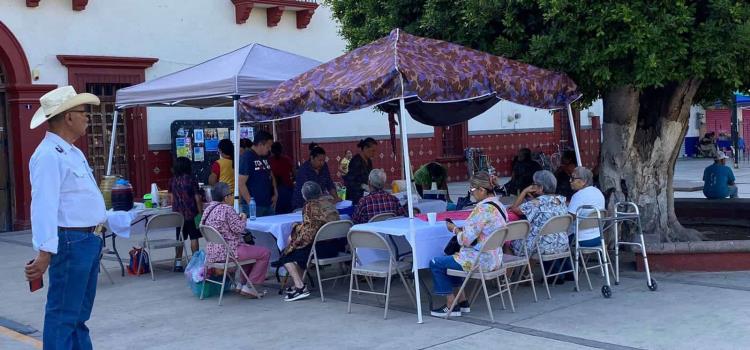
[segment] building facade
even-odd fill
[[[97,176],[103,174],[107,160],[115,92],[119,89],[186,68],[253,42],[259,43],[326,62],[345,52],[346,43],[338,34],[338,29],[329,9],[313,0],[182,0],[140,0],[118,1],[89,0],[13,0],[0,2],[0,230],[19,229],[29,226],[30,186],[28,172],[28,160],[44,134],[44,129],[30,130],[28,126],[40,96],[58,86],[73,85],[77,91],[94,93],[102,99],[102,105],[90,109],[91,125],[88,135],[77,144],[87,155]],[[410,121],[410,145],[413,167],[436,159],[449,165],[451,181],[464,180],[467,173],[462,151],[469,147],[481,147],[500,174],[509,175],[511,159],[521,146],[552,153],[571,142],[567,120],[564,114],[501,102],[482,115],[463,124],[437,128]],[[138,194],[145,193],[152,181],[164,186],[171,175],[170,126],[172,121],[190,119],[231,119],[232,111],[226,108],[199,109],[183,108],[132,108],[124,111],[116,137],[114,172],[131,180]],[[335,169],[346,150],[356,151],[356,142],[363,137],[374,137],[381,142],[375,166],[386,169],[392,179],[401,175],[400,164],[390,143],[388,117],[370,109],[340,115],[311,113],[273,125],[276,134],[288,147],[288,152],[298,163],[307,159],[307,146],[311,141],[321,144],[328,152],[330,169]],[[575,113],[584,164],[594,166],[599,154],[601,105],[599,101],[589,109]]]

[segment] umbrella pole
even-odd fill
[[[113,113],[112,131],[110,137],[110,144],[107,164],[107,168],[106,175],[109,176],[111,175],[112,165],[113,159],[114,147],[116,139],[116,131],[118,119],[118,109],[115,109]]]
[[[233,168],[234,174],[234,207],[235,211],[239,212],[239,173],[240,151],[241,137],[240,128],[238,116],[238,102],[239,96],[235,95],[233,98],[233,113],[234,131],[236,136],[234,146],[234,164]]]
[[[576,158],[578,166],[583,166],[581,158],[580,152],[577,135],[575,128],[575,125],[572,110],[571,104],[567,104],[567,111],[571,134],[573,141]]]

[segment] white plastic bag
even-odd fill
[[[205,252],[201,249],[194,253],[191,258],[184,272],[188,282],[192,282],[196,283],[201,282],[205,280],[206,272],[206,259]]]

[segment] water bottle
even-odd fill
[[[249,219],[251,220],[255,220],[256,218],[256,204],[255,200],[251,198],[251,200],[249,204]]]

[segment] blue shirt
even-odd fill
[[[703,193],[706,197],[711,199],[726,198],[730,195],[728,186],[735,181],[735,178],[733,172],[729,166],[728,166],[715,163],[707,167],[704,171],[703,179],[704,183]]]
[[[335,186],[331,178],[328,166],[325,162],[319,172],[316,172],[313,168],[309,160],[308,160],[298,169],[295,182],[295,190],[293,196],[293,203],[294,208],[302,208],[304,204],[304,200],[301,191],[303,184],[308,181],[312,181],[318,183],[323,191],[326,192],[335,189]]]
[[[251,149],[242,155],[240,159],[239,175],[248,176],[246,184],[251,196],[255,201],[257,206],[262,207],[270,207],[272,203],[273,188],[271,168],[267,157],[260,156]]]

